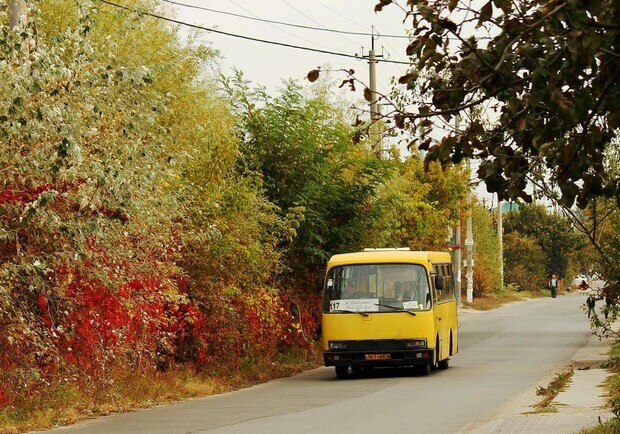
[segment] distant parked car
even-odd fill
[[[581,287],[584,283],[588,285],[590,280],[588,276],[586,275],[580,274],[573,278],[571,282],[571,287],[576,288],[577,288]]]

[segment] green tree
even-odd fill
[[[472,207],[472,226],[475,243],[475,265],[473,269],[474,292],[474,296],[478,297],[483,294],[488,294],[501,291],[501,279],[500,270],[503,265],[499,259],[499,245],[497,236],[496,223],[490,211],[480,204],[476,202]]]
[[[505,233],[517,232],[526,237],[536,240],[545,257],[545,268],[546,275],[556,274],[562,278],[568,277],[569,261],[572,252],[583,247],[583,238],[575,231],[567,218],[554,212],[550,213],[543,205],[525,205],[520,207],[518,212],[510,213],[506,220],[505,226]]]
[[[322,267],[330,255],[342,251],[358,249],[366,227],[370,226],[381,210],[373,206],[376,194],[393,169],[394,162],[377,160],[365,146],[353,143],[354,130],[349,124],[342,109],[331,101],[324,90],[318,89],[314,95],[304,96],[299,86],[289,81],[278,97],[269,97],[262,89],[252,90],[240,74],[224,82],[239,120],[239,134],[241,138],[239,170],[246,174],[258,174],[267,198],[278,207],[281,218],[293,224],[287,254],[293,259],[287,264],[298,271]]]

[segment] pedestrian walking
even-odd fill
[[[610,309],[613,302],[611,291],[611,289],[608,284],[606,284],[603,289],[603,296],[605,301],[605,305],[604,312],[605,319],[608,319]]]
[[[551,297],[556,299],[559,282],[555,274],[552,274],[551,278],[549,279],[548,286],[551,291]]]
[[[594,293],[590,293],[587,298],[586,303],[588,310],[587,314],[589,319],[590,318],[592,314],[593,316],[595,314],[594,309],[595,309],[596,299],[593,294]]]

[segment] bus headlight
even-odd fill
[[[407,342],[406,344],[406,348],[409,349],[418,348],[422,348],[426,347],[427,343],[426,344],[426,339],[415,339],[417,340],[412,340]]]
[[[347,348],[347,343],[345,342],[336,342],[330,341],[329,344],[329,349],[332,350],[346,350]]]

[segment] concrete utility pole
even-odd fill
[[[26,4],[25,0],[8,0],[9,16],[9,25],[12,30],[14,30],[20,26],[23,22],[26,16]]]
[[[503,202],[499,198],[499,194],[498,197],[497,220],[497,232],[499,248],[499,255],[500,269],[499,267],[500,275],[500,290],[503,290],[504,286],[503,253]]]
[[[473,259],[473,247],[474,245],[472,223],[472,199],[471,186],[469,186],[467,196],[467,205],[468,207],[466,225],[466,238],[465,242],[467,259],[466,260],[467,302],[471,304],[473,301],[473,268],[474,264]],[[467,163],[469,180],[471,183],[471,164],[469,159]]]
[[[378,100],[376,80],[376,58],[382,56],[376,56],[374,48],[374,43],[375,39],[374,34],[374,27],[372,28],[371,43],[371,49],[368,56],[369,62],[369,86],[371,102],[370,103],[370,112],[371,118],[370,133],[371,143],[375,151],[377,158],[382,159],[382,138],[379,129],[379,125],[380,113],[378,109]]]
[[[462,251],[461,228],[462,221],[459,214],[459,218],[454,233],[454,241],[453,270],[455,274],[455,290],[457,306],[462,307],[461,293],[462,285]],[[455,130],[458,131],[459,129],[460,118],[457,114],[455,118]],[[423,159],[422,155],[419,156]]]

